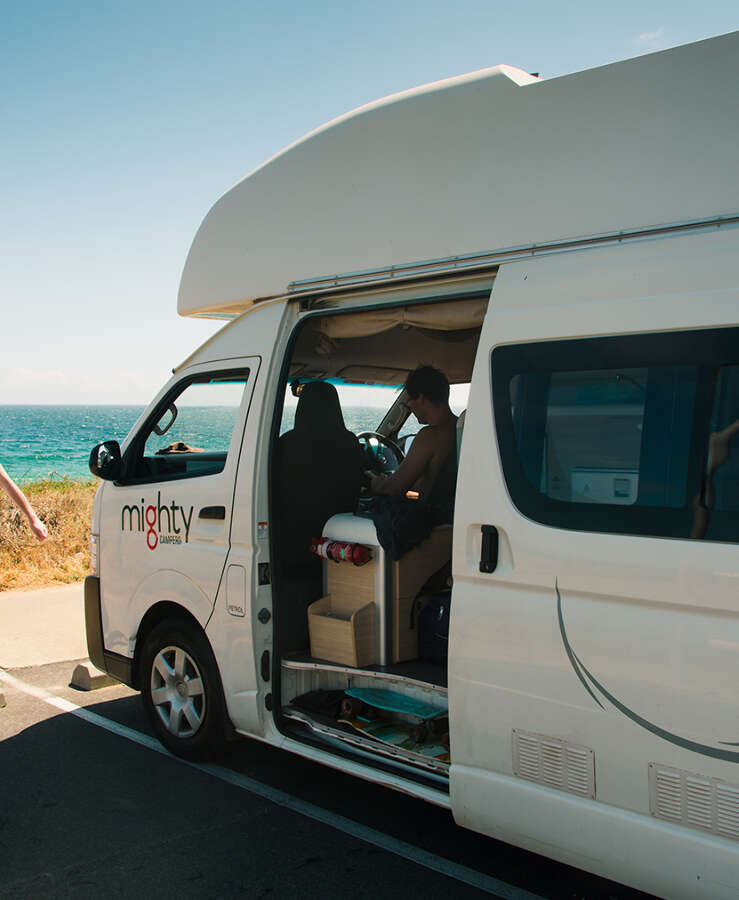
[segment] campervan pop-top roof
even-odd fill
[[[180,286],[177,308],[182,315],[231,317],[260,299],[284,295],[300,281],[603,234],[736,215],[739,209],[736,149],[739,145],[738,84],[739,32],[551,80],[542,80],[504,65],[428,85],[376,101],[323,126],[278,154],[223,195],[206,216],[189,251]]]

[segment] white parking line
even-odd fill
[[[409,861],[505,900],[544,900],[540,896],[387,835],[241,774],[217,765],[191,762],[175,757],[154,738],[111,720],[37,687],[27,684],[0,668],[0,682],[36,698],[63,712],[71,714],[87,722],[244,790],[282,807],[319,822]]]

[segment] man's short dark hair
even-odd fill
[[[449,394],[449,382],[443,372],[431,366],[424,366],[418,368],[409,375],[404,387],[410,397],[415,398],[421,394],[437,406],[448,402]]]

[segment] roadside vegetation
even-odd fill
[[[89,526],[93,496],[98,482],[66,479],[24,483],[21,487],[39,516],[47,526],[49,538],[40,544],[30,530],[25,516],[0,490],[0,591],[18,588],[29,588],[69,583],[83,579],[89,572]]]

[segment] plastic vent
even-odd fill
[[[650,811],[655,817],[739,841],[739,787],[717,779],[653,763],[649,764],[649,776]]]
[[[513,772],[517,776],[550,787],[593,799],[595,794],[594,752],[587,747],[573,744],[561,739],[514,729],[512,733],[513,747]]]
[[[727,837],[739,840],[739,788],[719,781],[716,785],[716,824],[718,833]]]

